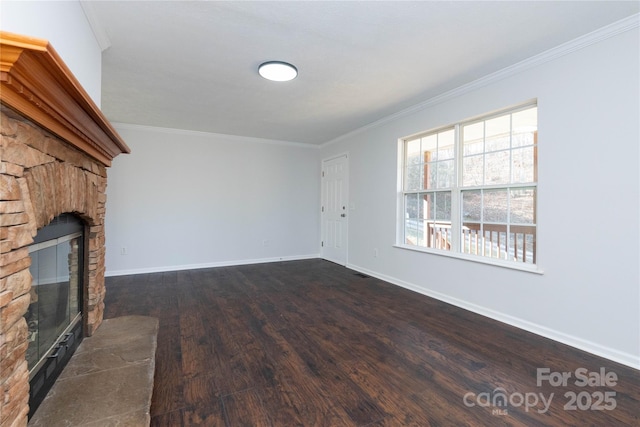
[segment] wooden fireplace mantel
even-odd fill
[[[2,103],[61,138],[106,166],[111,166],[112,159],[119,154],[131,152],[129,148],[77,80],[48,41],[0,31],[0,99]]]

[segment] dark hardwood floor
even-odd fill
[[[300,261],[107,278],[105,319],[130,314],[152,315],[160,319],[154,392],[151,411],[153,426],[493,426],[505,425],[524,426],[640,426],[640,372],[395,286],[373,278],[360,277],[353,271],[322,260]],[[552,380],[563,372],[572,373],[566,385],[537,384],[537,368],[548,368]],[[594,381],[601,368],[618,376],[614,384],[610,373],[607,385],[581,386],[583,373]]]

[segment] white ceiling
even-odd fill
[[[97,34],[106,34],[111,46],[103,52],[102,108],[110,121],[315,144],[321,144],[387,116],[639,12],[639,1],[587,1],[507,1],[340,2],[90,1],[83,4]],[[264,81],[257,73],[258,64],[271,60],[292,62],[299,70],[298,78],[288,83]]]

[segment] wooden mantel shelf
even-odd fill
[[[61,138],[92,157],[106,166],[111,166],[112,159],[122,153],[130,153],[129,148],[77,80],[48,41],[0,31],[0,99],[2,103]]]

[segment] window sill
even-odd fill
[[[442,250],[399,244],[395,244],[394,247],[401,249],[441,256],[479,263],[499,267],[532,273],[541,275],[545,272],[536,265],[526,264],[504,261],[478,256],[466,254],[454,253]]]

